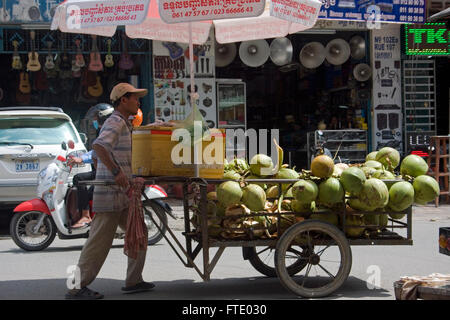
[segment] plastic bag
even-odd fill
[[[204,118],[200,112],[196,103],[195,104],[191,111],[186,118],[186,119],[176,124],[175,127],[177,129],[184,129],[188,131],[190,136],[190,141],[185,141],[182,136],[180,140],[183,145],[194,146],[195,143],[201,142],[203,138],[207,139],[210,137],[210,133],[209,128]]]

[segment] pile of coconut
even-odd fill
[[[349,165],[342,163],[335,164],[333,159],[326,155],[319,155],[312,161],[310,169],[298,171],[282,164],[282,150],[279,148],[279,163],[276,170],[271,158],[262,154],[254,155],[249,164],[243,159],[236,159],[226,164],[223,178],[229,180],[218,185],[216,191],[208,194],[208,232],[211,237],[230,239],[238,239],[275,237],[294,223],[307,219],[318,219],[342,227],[341,219],[342,213],[346,210],[345,231],[348,237],[371,236],[382,231],[388,224],[389,218],[399,220],[405,217],[404,211],[414,203],[423,204],[434,200],[440,194],[439,185],[435,179],[427,175],[429,168],[424,159],[416,155],[409,155],[400,162],[400,153],[393,148],[385,147],[378,151],[368,154],[365,163]],[[259,183],[257,179],[293,179],[291,183],[280,184],[265,181]],[[194,216],[192,220],[194,227],[199,228],[199,218]],[[376,211],[381,214],[369,214]]]

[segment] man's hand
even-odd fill
[[[117,185],[125,191],[129,189],[130,185],[127,177],[123,172],[121,169],[120,171],[114,178],[115,181]]]
[[[68,161],[68,165],[71,166],[81,164],[83,163],[83,160],[79,157],[69,157]]]

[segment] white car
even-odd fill
[[[37,181],[38,173],[48,165],[62,149],[61,144],[70,140],[75,143],[75,149],[70,153],[77,156],[87,151],[84,144],[86,137],[83,133],[81,137],[70,118],[61,108],[48,107],[2,107],[0,111],[0,204],[17,204],[37,197]],[[91,165],[82,165],[73,169],[71,176],[81,172],[91,171]]]

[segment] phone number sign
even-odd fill
[[[263,13],[265,6],[265,0],[159,0],[159,13],[162,20],[167,23],[174,23],[194,21],[198,21],[235,18],[254,17],[261,15]]]
[[[71,29],[87,28],[92,27],[114,25],[140,24],[146,17],[149,5],[149,0],[110,0],[110,1],[99,3],[95,1],[68,1],[66,4],[66,19],[67,27]]]

